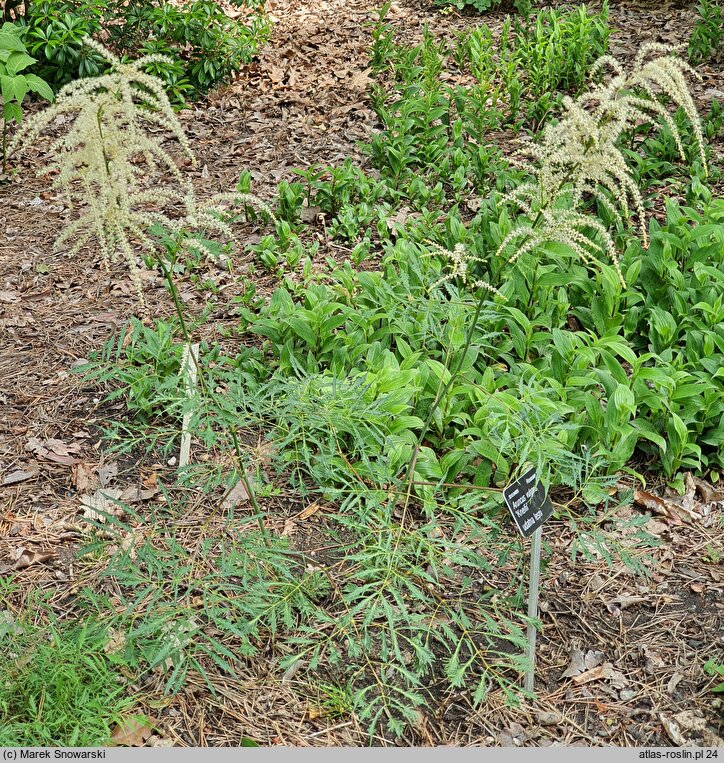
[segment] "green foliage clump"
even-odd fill
[[[279,187],[277,230],[252,250],[284,279],[268,301],[239,298],[240,333],[256,335],[255,347],[229,359],[217,345],[200,347],[198,390],[188,394],[181,379],[177,325],[132,323],[130,341],[111,345],[95,377],[113,385],[141,421],[140,435],[184,426],[205,446],[233,453],[233,464],[182,469],[180,480],[227,492],[250,471],[260,492],[291,483],[298,492],[336,510],[325,516],[329,556],[320,561],[266,526],[267,514],[248,488],[255,514],[245,527],[202,539],[204,571],[175,534],[173,508],[163,502],[163,536],[144,540],[131,550],[121,544],[109,570],[129,611],[147,607],[128,640],[134,661],[169,669],[169,688],[178,688],[190,668],[203,673],[209,663],[233,673],[235,657],[282,645],[281,669],[333,672],[345,685],[346,703],[372,727],[400,734],[435,690],[451,695],[463,686],[479,705],[495,685],[514,703],[518,673],[525,669],[520,562],[505,593],[492,596],[479,579],[521,556],[520,541],[504,531],[498,490],[531,462],[547,484],[565,485],[575,498],[609,509],[612,474],[653,456],[668,475],[682,468],[721,468],[722,404],[720,363],[724,282],[721,277],[722,205],[705,189],[702,134],[684,82],[685,66],[657,47],[645,51],[628,72],[610,58],[613,75],[582,98],[564,100],[562,118],[542,134],[534,162],[514,170],[466,133],[462,118],[473,95],[441,90],[442,47],[429,35],[415,53],[386,51],[394,65],[415,73],[392,104],[378,88],[375,105],[387,114],[387,132],[371,148],[381,175],[374,179],[352,164],[299,171],[301,181]],[[689,189],[691,208],[669,204],[667,225],[642,228],[646,201],[625,161],[624,138],[662,120],[678,153],[685,153],[679,124],[659,100],[659,88],[684,111],[693,140],[697,165]],[[305,203],[326,213],[329,233],[352,245],[350,261],[314,268],[303,242]],[[251,469],[240,442],[268,438],[266,469]],[[479,191],[498,188],[472,205],[473,155],[488,157]],[[167,281],[177,262],[179,230],[164,240]],[[590,553],[596,509],[590,509],[578,553]],[[628,207],[638,212],[639,235],[649,239],[650,257],[630,226]],[[373,253],[379,257],[375,270],[352,266]],[[446,175],[430,186],[426,179],[445,162]],[[645,565],[626,549],[627,564],[640,573]],[[179,334],[191,342],[177,299]],[[106,526],[129,532],[123,521],[108,516]],[[608,562],[617,554],[605,543],[596,546]],[[478,103],[482,125],[496,120]]]
[[[522,74],[522,97],[526,118],[536,127],[542,124],[546,117],[557,110],[561,103],[561,94],[577,94],[583,87],[592,65],[607,52],[610,30],[608,23],[609,15],[608,2],[604,0],[601,10],[596,12],[589,11],[585,4],[563,12],[552,9],[541,10],[521,20],[514,19],[511,50],[500,54],[510,56],[504,67],[509,71],[513,62]]]
[[[125,696],[125,682],[104,650],[109,641],[106,632],[98,626],[87,623],[83,625],[52,624],[45,627],[17,623],[8,632],[0,627],[0,745],[4,747],[91,747],[109,744],[113,725],[118,722],[124,710],[132,705],[133,700]]]
[[[2,171],[7,171],[7,136],[9,123],[13,121],[20,125],[22,121],[22,105],[27,93],[31,91],[50,101],[54,100],[54,93],[47,83],[33,73],[22,73],[25,69],[35,63],[35,59],[28,55],[19,33],[18,26],[6,21],[0,29],[0,90],[3,100],[2,159]]]
[[[461,11],[467,8],[471,8],[481,14],[500,6],[502,0],[436,0],[436,4],[444,6],[447,8],[456,8]],[[521,12],[530,12],[530,0],[515,0],[515,7]]]
[[[57,90],[75,79],[100,75],[105,69],[108,63],[96,50],[85,45],[84,39],[102,32],[102,6],[95,0],[39,0],[30,4],[29,13],[20,20],[22,32],[28,48],[38,59],[35,69],[43,77]]]
[[[159,54],[169,59],[148,59],[143,70],[162,79],[168,95],[175,104],[183,105],[186,99],[200,96],[216,85],[228,81],[253,55],[268,33],[268,26],[262,15],[250,12],[248,23],[231,19],[211,0],[190,0],[179,5],[162,0],[121,2],[117,0],[39,0],[30,5],[29,14],[22,19],[24,36],[30,52],[38,58],[37,72],[55,87],[60,87],[75,79],[101,74],[107,67],[107,60],[96,51],[84,45],[84,38],[102,35],[108,48],[120,57],[136,58]],[[250,5],[240,0],[239,5]]]
[[[591,13],[584,6],[568,12],[544,11],[524,21],[506,19],[498,45],[490,28],[482,25],[464,34],[453,47],[440,42],[427,30],[421,43],[415,47],[394,46],[392,33],[380,18],[373,32],[372,65],[377,71],[391,74],[392,87],[374,86],[372,103],[381,123],[381,130],[373,137],[368,148],[373,163],[394,190],[411,197],[418,207],[442,205],[446,187],[452,187],[456,203],[472,192],[482,193],[490,184],[496,168],[496,150],[488,144],[487,133],[509,126],[519,127],[524,123],[536,127],[550,112],[561,105],[564,92],[579,93],[591,64],[606,52],[608,37],[608,10],[606,5],[599,13]],[[450,85],[442,73],[452,64],[475,80],[473,85]]]
[[[697,7],[698,17],[690,39],[688,50],[689,59],[692,64],[697,65],[712,60],[721,60],[724,55],[724,9],[718,0],[701,0]]]

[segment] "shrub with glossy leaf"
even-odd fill
[[[46,82],[33,73],[22,73],[25,69],[35,63],[35,59],[28,55],[17,25],[6,21],[0,30],[0,91],[3,101],[2,156],[2,170],[6,171],[7,153],[7,132],[9,123],[13,121],[20,125],[22,121],[22,104],[28,92],[34,92],[51,102],[54,98],[53,91]]]
[[[250,12],[247,22],[231,19],[211,0],[189,0],[180,4],[173,4],[164,0],[141,1],[109,0],[40,0],[32,5],[26,21],[25,38],[30,51],[39,59],[38,72],[57,88],[75,79],[102,73],[107,66],[103,58],[82,44],[84,37],[101,34],[107,38],[106,44],[114,53],[131,58],[159,53],[172,58],[172,64],[150,67],[146,72],[160,77],[165,83],[172,101],[181,105],[186,99],[201,95],[217,84],[227,81],[245,62],[249,61],[269,29],[261,12]],[[251,6],[259,9],[259,2]]]

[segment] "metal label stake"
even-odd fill
[[[541,550],[542,528],[538,527],[532,535],[531,557],[528,604],[528,616],[530,620],[537,618],[538,608]],[[530,663],[530,670],[525,674],[524,689],[531,692],[534,690],[537,630],[532,620],[527,626],[528,650],[528,656]]]
[[[538,481],[535,468],[531,468],[521,477],[503,490],[503,497],[518,529],[523,537],[532,537],[528,607],[528,617],[532,620],[537,618],[540,572],[542,525],[552,513],[552,505],[546,494],[542,483]],[[534,691],[536,644],[537,631],[533,622],[529,622],[527,630],[528,646],[527,655],[530,662],[530,669],[525,673],[524,686],[526,691]]]

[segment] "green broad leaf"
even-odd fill
[[[4,50],[15,51],[24,53],[26,49],[23,43],[16,34],[9,33],[4,30],[0,32],[0,50]]]
[[[290,316],[285,321],[293,331],[309,345],[314,346],[317,340],[317,335],[310,325],[303,319],[297,316]]]
[[[22,111],[19,105],[13,101],[5,100],[3,112],[4,112],[4,118],[6,122],[9,122],[14,119],[19,125],[22,121]]]
[[[614,446],[613,451],[614,458],[622,465],[626,464],[632,456],[636,446],[638,438],[638,433],[629,426],[623,428],[623,435],[619,442]]]
[[[606,300],[602,297],[594,297],[591,303],[591,315],[598,334],[601,335],[605,334],[610,320],[610,311],[606,304]]]
[[[240,741],[240,747],[260,747],[259,743],[248,737],[242,737]]]
[[[619,414],[623,413],[627,413],[631,414],[635,413],[636,407],[634,394],[630,388],[620,383],[616,388],[611,399],[616,410]]]
[[[22,75],[11,76],[3,74],[0,78],[0,91],[5,102],[14,101],[20,106],[28,90],[27,85],[26,78]]]
[[[0,93],[2,96],[5,103],[6,103],[15,99],[14,91],[14,79],[6,74],[0,74]]]
[[[645,439],[658,446],[663,453],[665,453],[667,449],[667,444],[665,439],[654,428],[650,423],[642,419],[640,419],[632,423],[633,428],[639,433],[639,438]]]
[[[673,431],[678,435],[681,444],[685,444],[688,440],[688,429],[683,421],[676,413],[672,413],[670,421],[673,427]]]
[[[630,288],[637,280],[641,270],[642,265],[642,261],[640,259],[635,261],[628,267],[624,276],[624,279]]]
[[[420,429],[424,424],[423,420],[416,416],[406,415],[397,415],[395,418],[391,426],[391,430],[394,434],[406,429]]]
[[[683,384],[675,389],[671,397],[672,400],[679,401],[685,400],[691,398],[699,397],[703,391],[704,387],[703,382],[698,381],[693,383]]]
[[[13,76],[13,87],[15,99],[19,105],[21,105],[28,91],[28,87],[26,77],[21,74]]]
[[[33,74],[27,74],[25,76],[27,83],[29,89],[36,93],[41,97],[51,102],[55,100],[55,94],[51,87],[41,78]]]
[[[636,356],[632,349],[624,342],[618,339],[612,339],[608,337],[605,337],[600,340],[600,344],[604,346],[632,365],[636,363]]]
[[[12,52],[6,62],[6,68],[9,75],[14,76],[29,66],[35,63],[36,59],[23,52]]]

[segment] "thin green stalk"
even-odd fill
[[[2,170],[4,174],[7,170],[7,119],[3,119],[2,146]]]
[[[267,529],[264,522],[260,507],[253,489],[247,475],[245,466],[238,437],[236,430],[233,427],[228,430],[231,436],[235,451],[239,473],[239,477],[251,501],[257,517],[257,521],[261,532],[263,541],[268,548],[271,545]]]
[[[238,436],[236,431],[232,426],[229,431],[234,447],[240,479],[254,508],[265,545],[270,546],[268,534],[255,493],[247,476]],[[183,337],[189,348],[193,342],[185,318],[179,292],[169,268],[163,258],[159,257],[158,261],[171,294]],[[208,390],[205,381],[202,367],[194,353],[190,352],[190,356],[197,367],[197,378],[203,393],[206,394]]]

